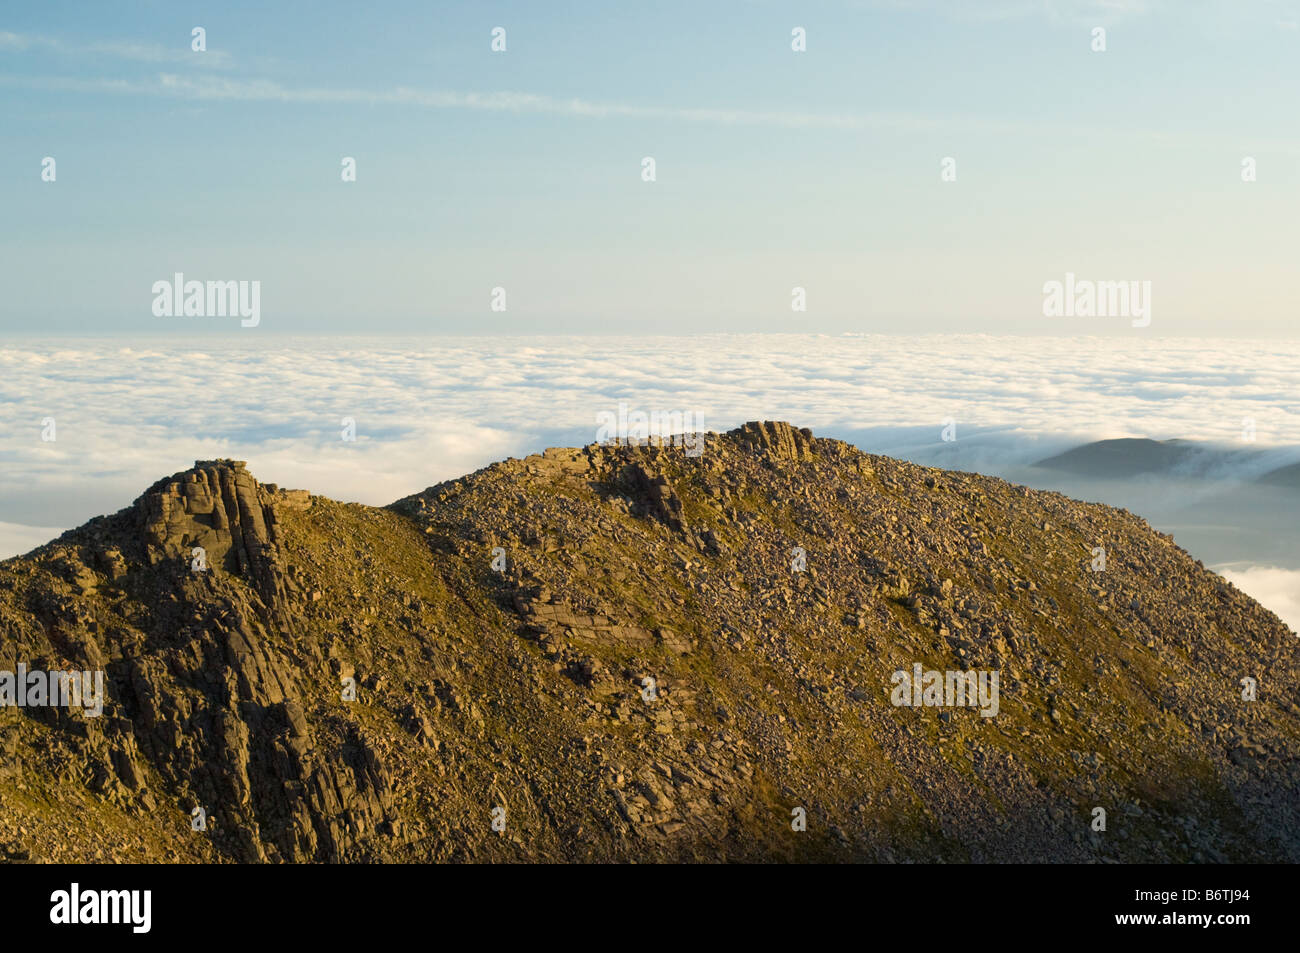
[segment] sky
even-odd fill
[[[1289,0],[1109,0],[663,3],[498,3],[347,3],[6,3],[0,18],[0,336],[82,335],[249,336],[368,334],[681,334],[761,331],[1293,338],[1296,326],[1296,227],[1300,209],[1300,8]],[[260,323],[154,315],[152,286],[180,271],[189,279],[260,281]],[[1151,325],[1137,328],[1125,317],[1044,316],[1044,284],[1069,274],[1096,281],[1150,281]],[[342,181],[343,157],[356,159],[356,182]],[[806,311],[792,311],[793,288],[805,288]],[[193,28],[205,29],[206,51],[191,49]],[[493,28],[505,29],[505,51],[491,50]],[[493,288],[505,288],[505,311],[492,310]],[[793,29],[806,31],[806,51],[792,50]],[[1255,160],[1256,181],[1242,181],[1244,158]],[[55,181],[42,180],[44,158],[55,159]],[[943,181],[943,159],[955,159],[955,180]],[[655,181],[643,180],[644,158],[655,159]],[[1106,50],[1093,51],[1095,28],[1105,29]]]

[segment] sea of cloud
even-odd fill
[[[54,531],[126,505],[154,481],[210,457],[242,458],[260,480],[378,505],[506,457],[596,440],[598,414],[619,409],[698,413],[709,430],[725,430],[752,419],[783,419],[873,451],[997,475],[1089,440],[1127,435],[1241,443],[1247,418],[1253,423],[1257,448],[1275,446],[1283,458],[1294,459],[1300,440],[1300,342],[1153,338],[1044,338],[987,336],[771,335],[295,339],[248,332],[235,338],[30,340],[0,346],[0,557],[27,550]],[[356,440],[342,440],[343,418],[355,419]],[[54,441],[42,440],[46,418],[54,418]]]
[[[1295,632],[1300,632],[1300,570],[1268,566],[1247,565],[1239,567],[1230,566],[1212,567],[1238,588],[1272,611]]]

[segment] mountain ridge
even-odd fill
[[[1296,682],[1295,636],[1277,619],[1130,513],[980,476],[925,468],[868,454],[780,422],[752,423],[709,439],[699,458],[674,447],[592,445],[504,461],[377,509],[259,483],[240,461],[205,461],[155,483],[133,504],[0,566],[0,631],[5,659],[105,670],[109,687],[102,719],[53,708],[0,711],[0,845],[11,859],[73,859],[91,821],[104,858],[213,862],[499,860],[1300,860],[1300,829],[1282,808],[1297,789],[1300,710],[1278,687]],[[1001,711],[990,719],[965,709],[920,710],[890,704],[892,672],[934,668],[1001,672]],[[1259,701],[1242,701],[1240,678],[1257,679]],[[1107,810],[1108,830],[1092,830],[1093,808]],[[1106,548],[1106,570],[1092,572],[1096,547]]]

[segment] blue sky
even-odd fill
[[[7,5],[0,19],[0,277],[0,334],[171,334],[804,331],[1295,336],[1300,167],[1300,13],[1295,2],[933,2],[913,3],[388,3],[160,3]],[[151,284],[181,270],[188,278],[261,281],[263,322],[255,330],[221,319],[155,318]],[[1121,318],[1044,318],[1041,285],[1069,271],[1090,279],[1152,281],[1152,326],[1138,331]],[[791,313],[791,287],[807,288],[808,312]],[[340,182],[341,157],[357,158],[358,181]],[[1242,157],[1255,157],[1259,181],[1241,182]],[[494,286],[507,288],[508,311],[489,310]],[[957,181],[940,181],[942,157],[957,159]],[[789,48],[794,26],[807,29],[807,53]],[[505,27],[508,51],[492,53],[490,31]],[[57,181],[41,181],[42,157],[56,157]],[[641,181],[642,157],[656,158],[657,182]],[[190,51],[194,26],[207,30],[207,52]],[[1106,28],[1107,51],[1089,49],[1095,26]]]

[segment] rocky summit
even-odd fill
[[[1300,669],[1294,632],[1132,513],[970,474],[940,471],[870,454],[780,422],[709,435],[699,447],[595,445],[509,460],[375,509],[261,483],[237,460],[203,461],[152,486],[133,504],[0,566],[0,857],[23,862],[832,861],[903,862],[1300,862]],[[60,672],[81,672],[79,697],[56,698]]]

